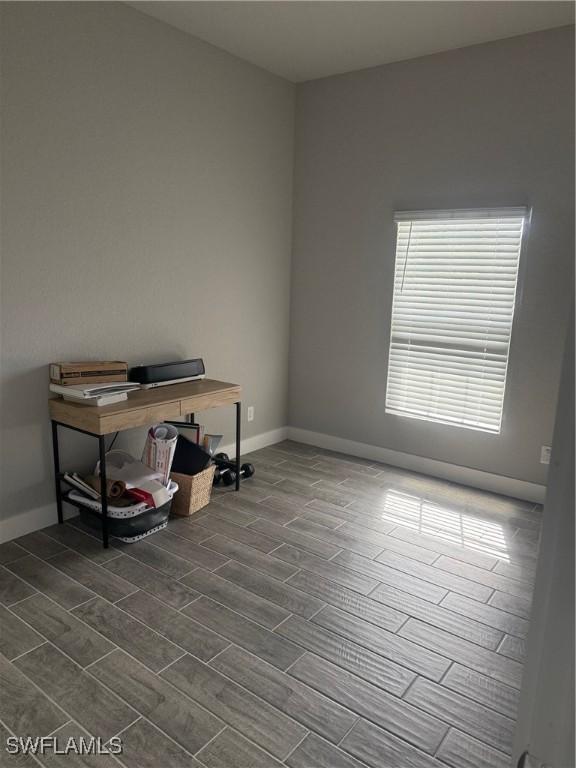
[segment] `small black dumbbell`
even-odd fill
[[[230,459],[227,453],[220,452],[213,455],[213,460],[216,466],[213,481],[213,485],[219,485],[223,478],[221,474],[223,470],[227,470],[235,467],[235,465]]]
[[[217,467],[215,474],[215,484],[217,484],[221,481],[227,486],[234,484],[236,480],[236,472],[235,467],[230,466]],[[254,475],[255,469],[253,465],[249,463],[246,463],[241,466],[240,473],[240,478],[248,478]]]

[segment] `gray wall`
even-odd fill
[[[307,83],[297,88],[297,106],[290,379],[290,425],[536,483],[545,483],[546,467],[539,463],[541,445],[551,441],[573,266],[573,28],[562,28]],[[385,390],[394,262],[393,210],[522,205],[533,206],[533,222],[521,266],[518,308],[514,326],[502,433],[497,436],[385,414]]]
[[[533,765],[548,765],[554,768],[572,768],[575,764],[574,724],[575,720],[574,691],[575,612],[574,558],[575,510],[574,466],[574,312],[567,334],[550,468],[532,610],[532,614],[514,744],[512,765],[516,765],[518,759],[527,749],[534,758]]]
[[[5,516],[53,506],[47,396],[47,363],[57,360],[95,358],[155,361],[202,355],[210,377],[242,383],[245,403],[256,407],[255,422],[243,425],[246,437],[286,425],[293,146],[294,86],[120,3],[2,3],[3,122],[2,131],[2,490],[0,508]],[[95,455],[85,438],[67,440],[66,460],[76,465]],[[233,410],[207,418],[208,426],[215,430],[233,425]],[[136,450],[141,450],[141,435],[132,436]]]

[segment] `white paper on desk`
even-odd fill
[[[167,486],[170,481],[169,477],[176,446],[178,435],[178,430],[173,425],[167,424],[159,424],[150,428],[148,432],[142,456],[142,462],[161,474],[160,482]]]
[[[82,386],[60,385],[50,383],[49,390],[57,394],[64,395],[78,399],[89,399],[109,395],[131,392],[140,389],[140,385],[136,383],[126,382],[117,382],[107,383],[99,382],[101,383]]]

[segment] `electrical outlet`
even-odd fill
[[[247,409],[247,421],[250,422],[254,421],[254,413],[255,411],[254,406],[249,406]]]
[[[548,465],[550,463],[551,451],[551,447],[549,446],[542,446],[541,448],[541,452],[540,463]]]

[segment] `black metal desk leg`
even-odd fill
[[[52,439],[53,455],[54,469],[55,485],[58,520],[59,523],[63,523],[63,509],[61,485],[58,437],[58,425],[56,421],[52,420],[51,422],[52,430]]]
[[[108,506],[107,489],[106,466],[105,462],[106,454],[105,436],[98,436],[99,444],[100,474],[101,508],[101,519],[102,541],[104,548],[108,548]]]
[[[235,490],[240,491],[240,477],[241,445],[241,402],[235,402],[236,410],[236,473]]]

